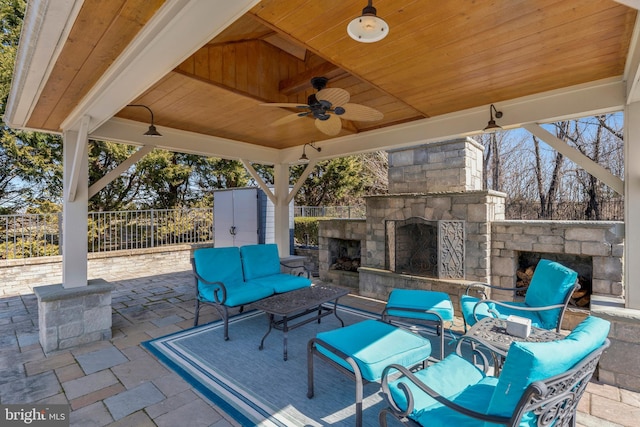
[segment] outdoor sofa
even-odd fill
[[[244,306],[275,294],[283,293],[310,286],[311,282],[309,272],[303,267],[292,267],[280,262],[277,244],[260,244],[237,247],[201,248],[195,250],[191,261],[196,287],[196,294],[194,326],[198,326],[199,311],[202,304],[211,304],[217,309],[224,321],[224,339],[229,340],[228,330],[229,308],[239,307],[241,312]],[[298,274],[283,273],[280,268],[284,266]]]

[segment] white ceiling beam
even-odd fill
[[[318,154],[317,159],[321,160],[367,152],[405,147],[448,139],[469,136],[480,133],[489,120],[489,105],[483,107],[471,109],[353,135],[316,142],[317,146],[322,147],[322,152]],[[625,84],[619,79],[607,79],[592,83],[502,102],[496,104],[497,109],[504,113],[503,117],[496,121],[505,129],[519,128],[526,123],[543,123],[621,111],[625,104]],[[300,154],[300,147],[281,150],[278,163],[297,164]]]
[[[523,125],[523,128],[527,130],[557,151],[574,162],[590,174],[598,179],[607,185],[619,194],[624,196],[624,182],[619,178],[614,175],[605,168],[585,155],[575,148],[570,146],[565,142],[560,139],[537,124],[533,123]]]
[[[150,137],[142,135],[149,129],[147,124],[119,118],[112,118],[90,134],[91,139],[116,142],[137,145],[147,145],[151,139],[156,148],[177,152],[236,160],[246,159],[251,162],[265,164],[275,164],[278,159],[278,150],[238,141],[163,127],[156,127],[163,137]]]
[[[147,145],[140,148],[134,153],[92,185],[88,190],[88,198],[90,199],[107,185],[118,177],[154,149],[156,147],[152,145]]]
[[[636,19],[627,55],[627,59],[625,65],[625,69],[623,78],[626,83],[627,97],[627,103],[629,104],[640,100],[640,20]]]
[[[62,129],[75,129],[79,124],[79,119],[84,115],[90,115],[92,119],[90,132],[102,125],[124,107],[172,70],[260,1],[258,0],[201,0],[197,1],[183,0],[170,0],[163,5],[125,50],[116,60],[63,122]]]
[[[27,4],[27,12],[23,24],[13,74],[13,80],[3,120],[9,126],[13,128],[24,128],[32,112],[61,51],[84,0],[30,0]]]
[[[629,7],[636,9],[640,9],[640,0],[614,0]]]

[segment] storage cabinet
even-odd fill
[[[256,187],[215,190],[214,195],[214,235],[216,247],[233,246],[240,246],[252,244],[275,243],[274,216],[274,205],[262,190]],[[293,248],[294,206],[293,200],[289,207],[290,248]]]

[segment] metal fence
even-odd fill
[[[209,243],[214,241],[214,221],[212,208],[200,208],[196,209],[119,211],[89,213],[88,252],[105,252],[119,250],[141,249],[180,244]],[[51,214],[25,214],[0,216],[0,259],[10,259],[60,255],[62,236],[62,213]],[[598,207],[599,217],[589,216],[587,206],[583,203],[563,203],[554,205],[546,217],[542,217],[539,203],[532,202],[520,203],[508,203],[506,207],[506,219],[584,220],[624,220],[624,201],[616,200],[602,203]],[[366,211],[364,206],[295,206],[294,216],[298,217],[365,218]]]
[[[105,252],[117,250],[151,248],[169,245],[213,242],[214,236],[213,209],[202,208],[198,209],[119,211],[89,213],[88,224],[88,252]],[[59,255],[63,236],[62,213],[54,214],[29,214],[0,216],[0,259],[9,259]]]
[[[507,202],[505,215],[506,219],[517,220],[571,220],[575,221],[590,220],[615,221],[624,221],[624,200],[608,200],[599,202],[597,206],[590,206],[586,203],[580,202],[563,202],[551,204],[550,209],[543,211],[539,202],[526,201],[512,202]]]
[[[326,217],[335,218],[358,219],[365,218],[366,212],[366,206],[294,206],[294,217]]]

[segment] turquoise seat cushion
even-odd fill
[[[281,293],[311,286],[311,280],[305,277],[288,274],[280,273],[247,281],[245,284],[265,287],[276,293]]]
[[[518,310],[518,307],[527,307],[526,303],[516,302],[508,302],[510,307],[504,306],[490,302],[480,304],[476,311],[476,315],[479,320],[486,317],[496,317],[489,310],[490,308],[497,313],[497,317],[501,319],[505,319],[510,315],[514,315],[527,318],[531,320],[531,325],[538,328],[549,329],[555,328],[555,323],[552,328],[547,328],[539,315],[539,311],[528,311]],[[476,321],[473,314],[474,306],[483,300],[465,294],[461,298],[461,308],[467,325],[474,325]]]
[[[537,307],[561,304],[563,303],[567,294],[574,287],[577,277],[577,273],[557,262],[541,259],[537,265],[525,296],[525,303],[531,307]],[[556,327],[561,309],[539,311],[539,315],[542,320],[545,329],[552,329]]]
[[[249,281],[258,278],[281,273],[278,249],[276,244],[260,244],[258,245],[248,245],[240,247],[240,252],[244,274],[244,280]]]
[[[468,388],[487,378],[483,372],[471,363],[456,354],[451,354],[441,361],[415,373],[416,377],[439,394],[448,398],[458,395]],[[404,392],[399,388],[399,384],[404,383],[412,393],[414,400],[414,411],[410,414],[411,418],[417,418],[421,412],[435,405],[440,405],[437,401],[421,390],[412,382],[405,378],[400,378],[389,383],[389,390],[394,401],[401,410],[407,410],[407,401]],[[489,397],[494,392],[490,390]],[[486,407],[488,406],[488,398]]]
[[[498,424],[491,423],[487,423],[478,419],[470,417],[455,411],[439,403],[425,408],[424,408],[411,418],[418,422],[421,426],[438,427],[498,427]],[[457,404],[474,411],[485,414],[489,402],[498,380],[493,377],[486,377],[475,384],[468,387],[458,394],[448,398]]]
[[[231,307],[245,305],[270,296],[274,294],[274,292],[272,288],[256,285],[249,284],[242,282],[244,283],[233,283],[225,286],[227,293],[227,297],[224,305]],[[203,291],[200,292],[200,299],[206,301],[215,301],[213,294],[213,287],[205,285]]]
[[[589,354],[603,344],[607,337],[611,325],[608,321],[595,317],[589,316],[574,329],[565,339],[551,342],[515,342],[510,347],[495,390],[489,405],[489,413],[504,416],[511,416],[524,390],[533,382],[551,377],[567,371]]]
[[[391,364],[397,364],[408,367],[415,365],[428,358],[431,353],[431,345],[428,339],[381,321],[370,319],[341,328],[325,332],[318,333],[316,337],[353,358],[360,370],[363,378],[369,381],[379,381],[385,367]],[[316,347],[319,352],[349,370],[353,371],[351,367],[347,362],[318,343]]]
[[[395,289],[390,293],[386,307],[398,307],[425,310],[426,311],[433,311],[439,314],[444,321],[453,321],[454,317],[454,313],[452,304],[448,294],[444,292],[440,292],[424,290]],[[392,316],[426,320],[437,320],[436,316],[425,313],[420,313],[412,311],[406,311],[389,309],[387,313]]]
[[[228,290],[228,297],[232,293],[244,291],[243,273],[239,249],[236,247],[221,247],[217,248],[204,248],[195,250],[193,255],[195,268],[196,272],[205,280],[211,282],[222,282]],[[198,279],[198,290],[201,300],[208,301],[215,301],[214,294],[215,290],[221,287],[218,285],[205,283]],[[226,305],[230,305],[229,300]]]

